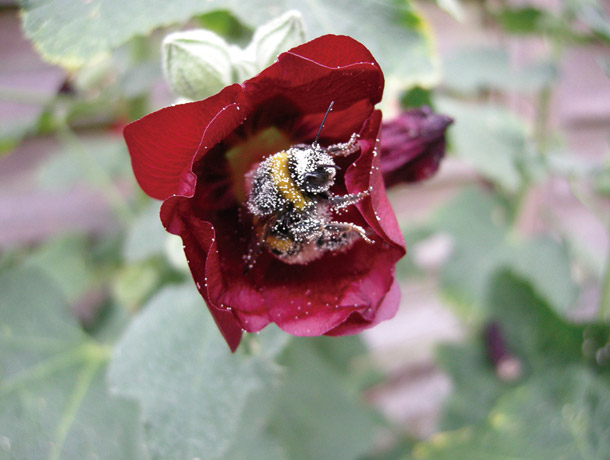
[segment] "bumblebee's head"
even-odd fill
[[[325,192],[329,190],[334,183],[336,174],[338,167],[334,162],[333,158],[322,148],[315,144],[311,146],[296,148],[292,152],[290,164],[291,175],[294,181],[302,191],[314,194]]]

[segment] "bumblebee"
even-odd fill
[[[256,239],[245,257],[246,272],[252,268],[258,254],[266,247],[275,257],[288,264],[305,264],[322,256],[325,252],[346,250],[359,238],[373,244],[363,228],[352,223],[333,221],[332,212],[354,204],[369,194],[369,189],[363,192],[339,196],[330,193],[339,167],[335,164],[334,157],[350,155],[360,150],[356,133],[346,142],[323,147],[317,142],[319,131],[313,144],[298,144],[270,156],[260,163],[252,176],[252,183],[246,205],[252,217]]]

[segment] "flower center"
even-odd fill
[[[247,138],[229,149],[226,153],[226,157],[230,167],[234,195],[238,202],[244,202],[246,198],[246,190],[245,181],[247,173],[253,169],[253,165],[261,161],[265,157],[286,149],[291,146],[291,141],[287,135],[276,127],[270,126]]]

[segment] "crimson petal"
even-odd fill
[[[338,335],[354,333],[392,316],[397,307],[399,294],[394,281],[395,263],[405,252],[402,235],[386,196],[377,152],[381,113],[373,108],[381,98],[384,84],[383,75],[377,63],[365,47],[349,37],[328,35],[282,53],[274,64],[243,84],[230,86],[218,94],[203,101],[169,107],[149,115],[127,126],[124,131],[136,177],[145,192],[153,197],[165,200],[161,209],[161,219],[167,231],[182,236],[193,279],[231,350],[237,349],[243,330],[256,332],[272,321],[285,331],[297,335]],[[311,143],[331,100],[334,107],[325,124],[320,141],[323,145],[346,141],[354,132],[359,134],[360,153],[337,159],[340,170],[335,186],[338,195],[369,190],[371,195],[347,209],[341,219],[367,228],[375,244],[359,240],[345,252],[329,252],[306,265],[287,265],[264,250],[247,276],[243,275],[243,259],[251,233],[244,215],[243,196],[248,188],[245,174],[266,156],[298,143]]]

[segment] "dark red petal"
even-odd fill
[[[250,97],[249,102],[254,106],[277,95],[281,95],[287,98],[303,113],[324,113],[331,101],[335,101],[335,110],[342,110],[362,100],[368,101],[372,105],[380,101],[383,92],[384,80],[380,67],[370,53],[362,44],[346,36],[325,35],[279,55],[277,62],[252,79],[244,82],[244,88]]]
[[[179,208],[187,206],[186,199],[181,197],[173,197],[164,202],[161,211],[161,217],[164,222],[171,222],[173,227],[173,233],[179,234],[182,238],[189,267],[198,290],[204,299],[219,329],[232,351],[236,350],[240,342],[242,334],[242,328],[232,312],[214,303],[209,294],[209,287],[216,284],[217,279],[209,279],[215,272],[207,272],[206,267],[208,260],[218,256],[215,242],[216,238],[213,226],[209,223],[198,219],[187,212],[180,212]]]
[[[369,226],[388,243],[394,245],[404,253],[405,249],[404,240],[392,208],[387,198],[384,184],[380,169],[380,159],[377,148],[377,137],[381,119],[381,112],[376,110],[360,132],[360,143],[362,150],[360,157],[347,169],[345,176],[345,181],[348,192],[354,193],[371,189],[371,195],[356,205]]]
[[[241,123],[245,115],[236,110],[236,103],[242,90],[240,85],[233,85],[226,88],[218,94],[203,101],[176,105],[159,110],[127,125],[124,130],[124,135],[131,157],[134,173],[138,182],[144,191],[153,198],[165,199],[174,194],[188,196],[193,195],[196,178],[190,169],[196,156],[214,145],[225,137]]]
[[[438,169],[445,152],[445,130],[454,121],[446,116],[433,113],[429,108],[425,107],[404,112],[396,119],[383,124],[381,139],[381,165],[384,181],[387,188],[399,183],[423,180],[432,176]]]
[[[299,271],[293,270],[291,278],[285,277],[282,285],[271,286],[266,292],[265,298],[271,319],[283,330],[297,336],[310,336],[323,334],[335,328],[355,312],[374,316],[376,308],[384,297],[393,280],[393,267],[399,255],[397,251],[377,246],[359,242],[358,246],[344,254],[333,254],[302,269],[300,274],[303,279],[298,279]]]
[[[355,63],[369,63],[379,67],[375,59],[365,46],[348,36],[340,35],[327,34],[291,49],[286,53],[297,55],[316,62],[319,65],[334,68],[349,66]]]
[[[167,230],[182,237],[192,275],[217,324],[233,351],[239,343],[243,329],[257,332],[272,321],[288,332],[297,335],[344,334],[363,329],[394,314],[399,299],[393,287],[395,262],[406,253],[402,236],[386,196],[376,152],[381,115],[373,106],[382,98],[383,75],[377,63],[363,45],[348,37],[324,36],[280,55],[277,62],[243,85],[234,85],[204,101],[163,109],[126,127],[125,132],[136,175],[143,189],[152,196],[166,199],[160,214]],[[329,253],[307,265],[287,265],[264,251],[253,268],[245,277],[243,271],[248,228],[239,214],[234,184],[268,152],[255,148],[256,136],[270,127],[282,131],[281,144],[311,142],[331,101],[335,103],[319,141],[324,145],[348,140],[354,131],[360,134],[361,152],[354,165],[349,157],[338,160],[346,175],[336,185],[340,193],[371,190],[371,195],[342,215],[341,219],[369,228],[374,245],[359,240],[347,252]],[[245,164],[226,160],[228,150],[244,154]]]
[[[356,312],[350,315],[345,321],[324,335],[335,336],[350,335],[355,334],[372,327],[381,322],[393,318],[398,310],[401,295],[398,283],[394,281],[390,289],[376,310],[375,314],[372,319],[366,319],[360,312]]]

